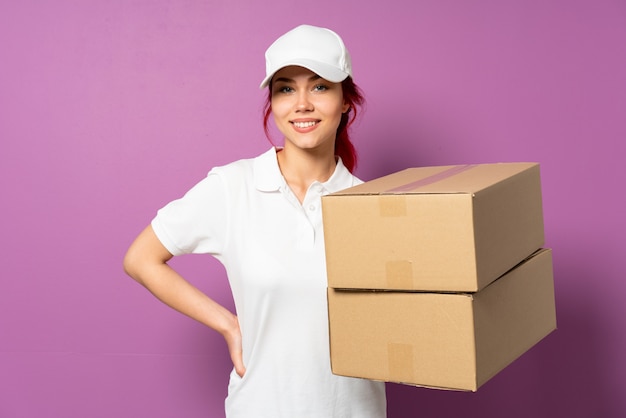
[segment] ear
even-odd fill
[[[343,104],[342,109],[342,113],[347,113],[350,109],[350,104],[344,101]]]

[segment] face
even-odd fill
[[[290,66],[277,71],[272,80],[272,89],[271,108],[275,123],[285,138],[285,148],[293,146],[305,150],[326,150],[334,153],[334,145],[337,129],[341,120],[342,113],[346,112],[350,106],[344,102],[341,84],[329,82],[311,71],[302,67]]]

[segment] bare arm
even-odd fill
[[[155,234],[150,225],[142,231],[129,248],[124,259],[124,269],[126,273],[149,290],[157,298],[172,308],[219,332],[225,339],[234,365],[237,373],[242,377],[245,371],[242,358],[241,335],[237,317],[228,310],[207,296],[177,273],[167,263],[173,256],[162,244]]]

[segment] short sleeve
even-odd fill
[[[151,224],[155,233],[163,245],[174,255],[193,253],[201,253],[220,254],[224,246],[227,232],[228,224],[227,192],[224,184],[216,170],[212,170],[208,175],[191,189],[181,198],[171,202],[159,210]]]

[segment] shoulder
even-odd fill
[[[230,163],[212,168],[209,174],[213,173],[224,176],[245,176],[253,174],[254,170],[267,166],[271,159],[275,159],[275,151],[273,148],[255,157],[237,160]]]
[[[250,158],[246,159],[242,159],[234,161],[224,165],[214,167],[209,171],[208,176],[215,175],[221,177],[228,177],[226,178],[235,177],[244,177],[250,174],[253,164],[254,158]]]
[[[222,166],[215,167],[208,173],[208,177],[217,177],[220,181],[230,188],[236,186],[253,186],[261,190],[265,190],[267,188],[274,189],[280,180],[280,172],[277,161],[275,148],[272,148],[262,154],[252,158],[241,159]]]

